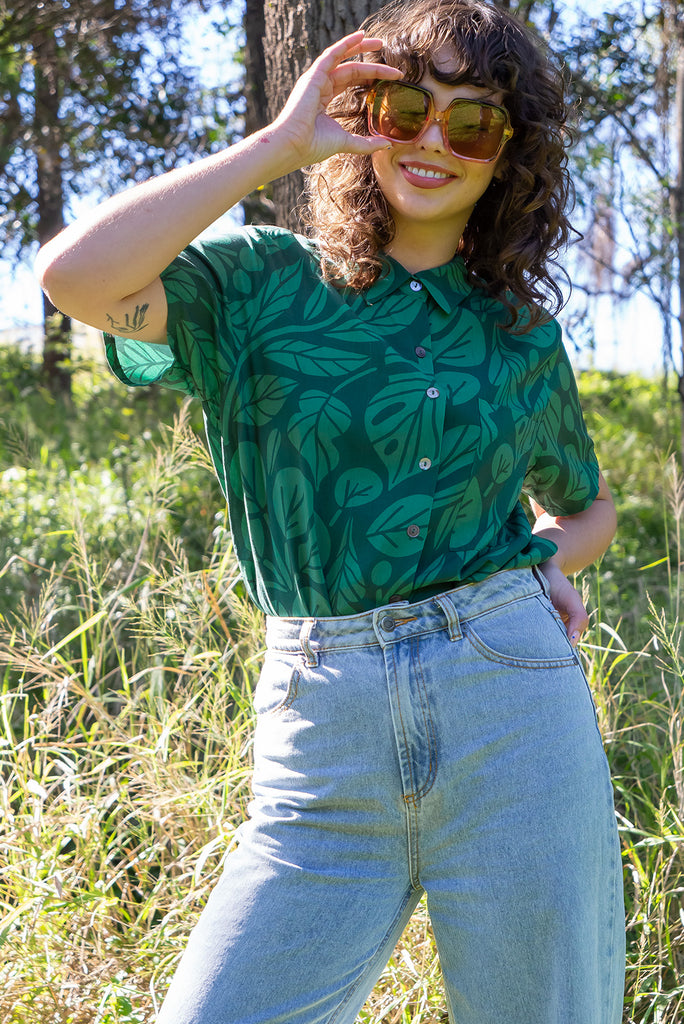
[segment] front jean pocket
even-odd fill
[[[291,706],[297,697],[300,674],[301,657],[277,651],[268,651],[262,669],[254,694],[254,708],[258,716],[275,714]]]
[[[512,602],[465,621],[463,625],[464,634],[481,655],[491,661],[512,666],[545,669],[551,667],[563,668],[578,665],[577,659],[562,625],[549,607],[546,600],[536,594]]]

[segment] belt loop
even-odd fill
[[[305,663],[307,667],[314,667],[318,665],[318,655],[312,648],[310,642],[310,635],[315,623],[315,619],[305,619],[302,623],[299,638],[303,654],[304,654],[306,659]]]
[[[456,641],[462,639],[463,634],[461,628],[458,613],[453,603],[447,594],[440,594],[434,598],[446,616],[450,641]]]

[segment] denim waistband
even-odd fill
[[[416,636],[447,628],[453,640],[461,637],[461,623],[515,601],[539,594],[544,591],[543,577],[539,570],[526,568],[501,571],[483,581],[462,585],[416,603],[394,602],[368,611],[347,616],[323,617],[266,617],[266,642],[270,649],[290,652],[301,650],[310,662],[315,662],[315,656],[320,652],[342,648],[367,647],[374,644],[385,646],[411,636]]]

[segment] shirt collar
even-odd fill
[[[390,256],[383,255],[383,270],[377,281],[363,293],[366,303],[372,305],[398,290],[408,286],[410,281],[415,280],[420,282],[443,311],[449,315],[472,293],[472,286],[467,282],[465,266],[461,258],[457,256],[444,265],[414,274],[409,273],[404,267]]]

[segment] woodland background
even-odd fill
[[[191,925],[216,877],[248,798],[251,742],[251,696],[263,647],[263,624],[242,593],[220,495],[202,442],[200,411],[154,389],[129,393],[73,340],[72,325],[46,302],[42,352],[0,345],[0,1019],[16,1024],[133,1024],[151,1019]],[[625,1021],[676,1024],[684,1009],[684,664],[681,647],[684,486],[682,460],[684,229],[684,9],[673,0],[575,5],[549,0],[502,3],[535,25],[564,59],[578,114],[572,165],[577,188],[576,221],[584,236],[568,257],[576,298],[564,323],[571,345],[590,351],[599,325],[598,303],[620,304],[640,293],[651,303],[657,328],[643,342],[660,349],[659,379],[586,372],[579,381],[587,416],[620,516],[619,536],[601,564],[580,579],[593,612],[582,648],[613,773],[625,869],[628,957]],[[206,0],[0,0],[0,235],[3,258],[26,260],[79,210],[119,188],[223,146],[272,117],[310,58],[380,5],[360,0],[222,3]],[[445,1016],[432,933],[421,907],[362,1016],[364,1024],[443,1021]],[[247,198],[240,217],[289,224],[300,187],[295,176]],[[201,18],[225,56],[225,73],[217,86],[193,62],[193,27]]]

